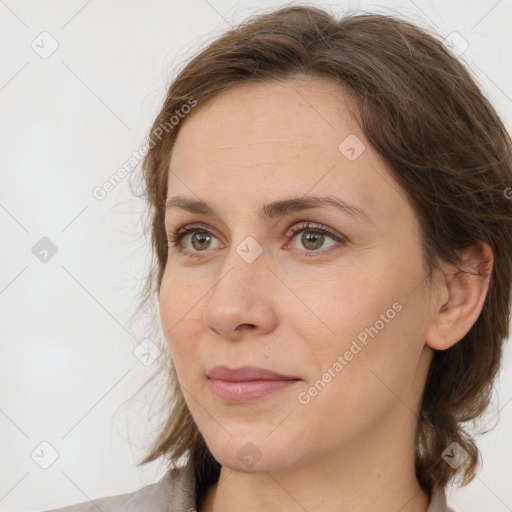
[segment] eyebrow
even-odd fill
[[[289,215],[293,213],[326,207],[334,207],[343,213],[353,218],[373,224],[373,222],[369,215],[361,208],[340,198],[332,196],[322,197],[308,196],[275,201],[265,204],[259,208],[257,213],[260,218],[267,219],[272,219]],[[191,213],[209,216],[221,220],[213,208],[207,203],[203,201],[190,199],[178,196],[174,196],[166,201],[166,211],[175,208],[183,209]]]

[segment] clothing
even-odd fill
[[[121,495],[100,498],[90,502],[85,502],[57,509],[49,510],[43,512],[99,512],[97,511],[107,512],[197,512],[195,497],[195,479],[193,465],[188,463],[183,467],[168,470],[158,482],[146,486],[134,492]],[[433,495],[427,512],[457,512],[452,508],[447,506],[445,493],[441,489]]]

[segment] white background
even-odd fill
[[[56,0],[48,2],[0,0],[0,41],[2,52],[0,71],[0,198],[1,254],[0,277],[1,336],[0,381],[0,511],[30,511],[52,508],[104,496],[129,492],[158,480],[167,469],[160,463],[135,468],[151,432],[147,403],[159,396],[158,385],[131,402],[126,401],[152,373],[152,365],[145,367],[132,353],[145,336],[144,321],[129,322],[147,266],[148,245],[141,233],[142,201],[130,195],[127,179],[101,201],[94,198],[91,190],[105,182],[141,146],[162,101],[172,72],[202,45],[260,8],[284,5],[277,1],[191,0],[184,1]],[[508,127],[512,130],[512,0],[432,1],[406,0],[399,2],[339,2],[332,6],[339,13],[348,8],[401,13],[411,20],[434,29],[443,37],[457,30],[470,45],[462,56]],[[495,398],[487,419],[500,411],[498,427],[478,440],[484,462],[478,476],[468,487],[448,492],[449,502],[463,512],[499,512],[512,510],[512,440],[506,433],[512,426],[511,350],[508,344]],[[46,60],[31,48],[46,30],[59,46]],[[31,251],[42,237],[48,237],[59,251],[44,264]],[[31,458],[31,452],[49,457],[52,451],[40,443],[46,441],[58,452],[57,461],[44,470]]]

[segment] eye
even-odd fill
[[[328,229],[322,226],[316,226],[306,222],[298,226],[296,226],[290,230],[294,240],[298,234],[302,233],[301,238],[297,238],[301,247],[307,248],[306,252],[299,248],[306,256],[315,256],[312,254],[307,254],[314,252],[325,252],[320,250],[324,244],[326,237],[343,245],[347,242],[344,238],[333,233]],[[336,245],[336,243],[333,243],[323,249],[328,249]]]
[[[187,225],[173,232],[168,238],[168,248],[178,247],[179,252],[194,257],[201,256],[198,253],[212,249],[211,244],[212,240],[217,238],[208,230],[206,225]],[[286,235],[288,237],[297,238],[303,249],[296,249],[306,256],[315,256],[307,253],[324,253],[324,250],[320,250],[325,243],[326,237],[341,245],[347,244],[345,238],[332,232],[328,229],[322,226],[316,226],[306,222],[292,228]],[[338,244],[333,243],[326,248],[328,249]],[[302,232],[300,239],[295,236]],[[187,248],[187,241],[190,245]],[[288,243],[285,248],[289,247]]]
[[[205,226],[201,225],[188,225],[190,226],[185,226],[173,232],[171,236],[168,239],[168,248],[178,246],[180,252],[188,253],[189,252],[204,252],[204,250],[211,249],[210,244],[212,237],[215,238]],[[192,235],[189,240],[192,245],[192,250],[183,247],[182,238],[186,243],[185,235],[190,235]]]

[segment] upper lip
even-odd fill
[[[226,366],[216,366],[207,371],[207,376],[211,379],[230,381],[236,382],[256,380],[300,380],[296,377],[287,375],[279,374],[268,369],[250,366],[244,366],[236,369],[232,369]]]

